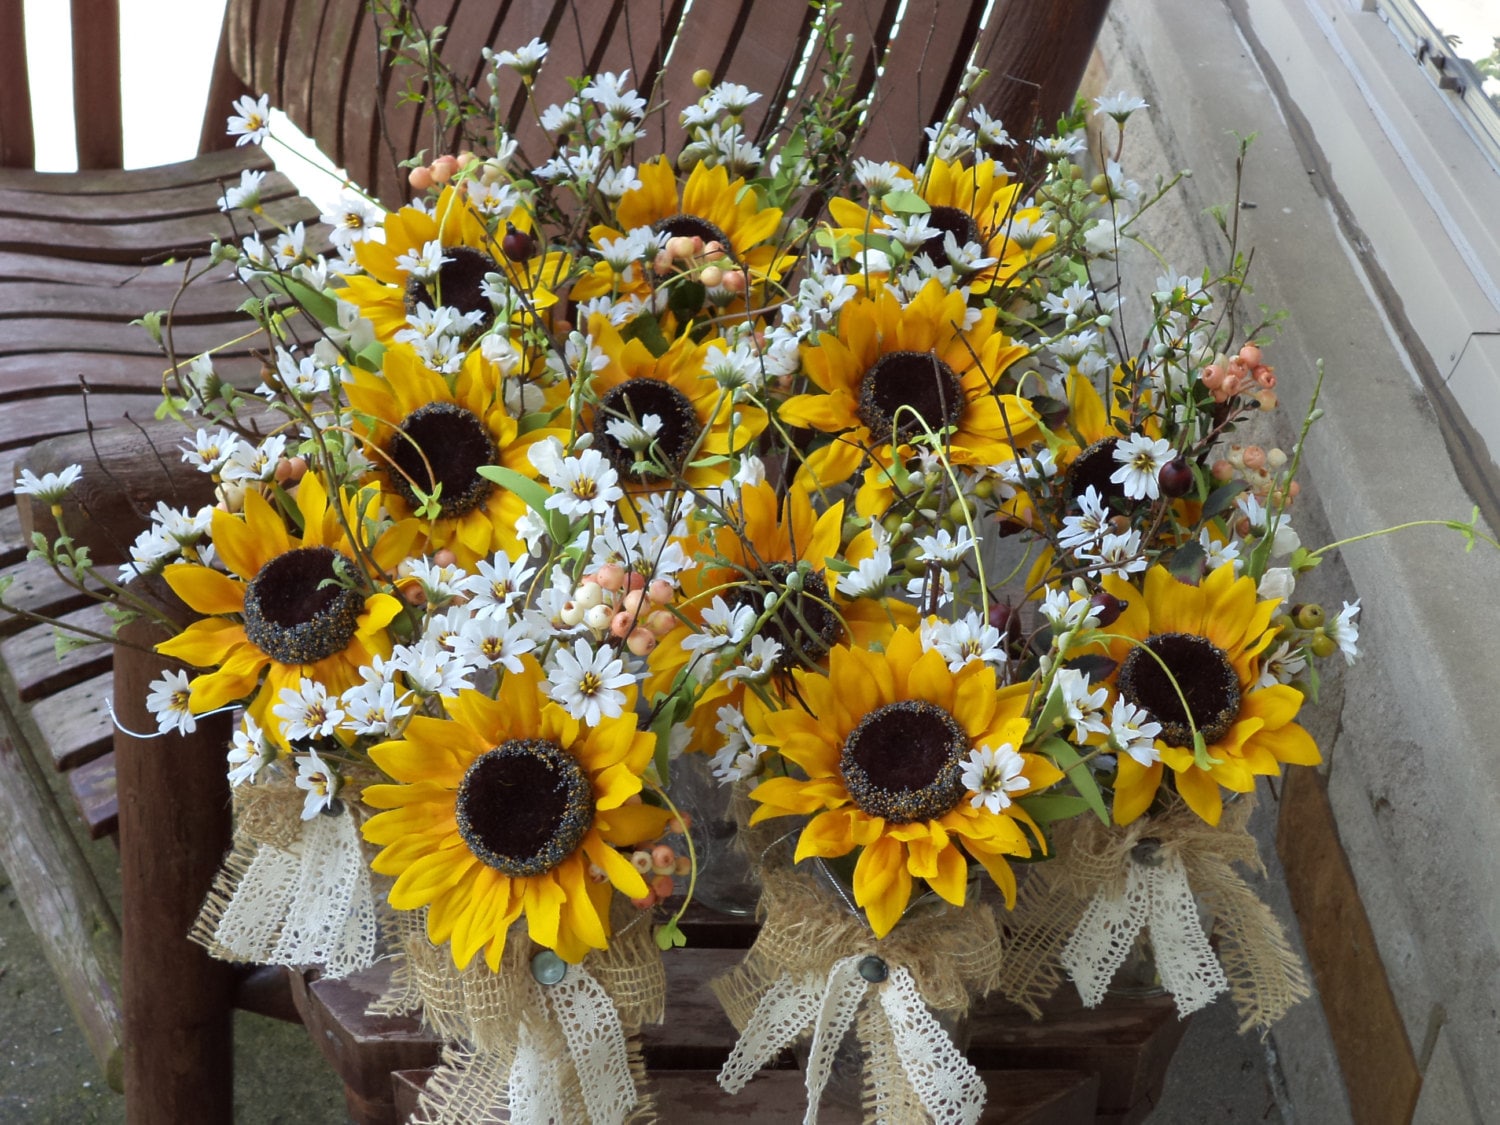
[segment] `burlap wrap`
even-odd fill
[[[766,990],[783,975],[825,977],[836,961],[857,954],[874,954],[893,965],[901,965],[911,972],[925,1002],[936,1011],[966,1013],[972,999],[993,990],[1000,976],[1000,942],[993,910],[986,902],[972,901],[963,909],[938,901],[934,908],[916,907],[883,939],[876,939],[862,917],[850,912],[832,887],[817,876],[792,867],[772,867],[764,871],[760,913],[763,920],[759,936],[739,966],[710,984],[734,1026],[742,1031]]]
[[[1040,1019],[1040,1004],[1054,993],[1065,975],[1058,957],[1096,893],[1122,896],[1132,849],[1145,838],[1160,841],[1160,852],[1180,857],[1194,893],[1214,917],[1212,936],[1240,1018],[1241,1033],[1255,1026],[1264,1032],[1296,1002],[1310,995],[1303,967],[1289,945],[1281,924],[1235,869],[1237,863],[1262,876],[1266,873],[1247,825],[1254,806],[1253,795],[1226,805],[1219,826],[1208,825],[1176,798],[1163,813],[1140,819],[1128,827],[1105,826],[1092,817],[1081,817],[1057,826],[1054,860],[1030,868],[1008,926],[998,988],[1009,999]]]
[[[396,928],[397,961],[388,991],[371,1005],[372,1014],[421,1014],[424,1024],[453,1044],[421,1096],[415,1125],[464,1125],[510,1118],[496,1115],[507,1108],[509,1073],[518,1048],[519,1029],[524,1021],[540,1047],[558,1066],[564,1106],[582,1107],[582,1086],[562,1035],[543,1007],[529,967],[533,949],[522,920],[511,930],[498,972],[491,972],[481,957],[462,970],[455,967],[450,950],[431,944],[425,933],[425,911],[400,912]],[[636,1033],[643,1024],[663,1019],[666,984],[660,953],[654,942],[650,918],[617,899],[614,916],[615,930],[608,949],[590,954],[584,965],[613,1000],[626,1034],[629,1063],[641,1099],[630,1118],[631,1122],[655,1119]]]
[[[234,827],[231,848],[215,878],[188,936],[217,959],[235,961],[237,957],[218,943],[214,936],[240,882],[261,846],[287,850],[293,848],[302,836],[302,811],[304,795],[289,776],[279,772],[269,772],[262,783],[235,786],[232,792]]]

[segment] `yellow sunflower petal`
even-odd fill
[[[1163,766],[1159,761],[1147,767],[1141,765],[1128,755],[1122,754],[1118,756],[1118,772],[1116,777],[1112,811],[1115,822],[1120,825],[1128,825],[1145,813],[1155,798],[1163,773]]]
[[[906,845],[889,838],[881,838],[865,848],[856,864],[853,881],[856,903],[865,910],[867,918],[876,937],[883,938],[898,922],[910,899],[912,880],[906,866]]]
[[[548,948],[555,948],[558,943],[562,907],[566,894],[552,871],[538,876],[529,877],[524,880],[523,896],[528,932],[533,941]]]
[[[1195,767],[1174,774],[1177,791],[1192,810],[1210,825],[1217,825],[1221,817],[1223,804],[1219,784],[1207,773]]]
[[[163,576],[174,592],[192,609],[201,614],[231,614],[244,612],[245,584],[209,567],[191,564],[168,565],[163,571]]]

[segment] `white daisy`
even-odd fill
[[[246,95],[237,99],[233,104],[234,114],[227,119],[227,135],[237,137],[236,147],[249,143],[261,144],[269,133],[270,125],[269,95],[262,95],[258,100]]]
[[[1011,744],[1005,743],[997,748],[983,746],[971,749],[968,760],[961,766],[961,778],[968,791],[974,794],[970,801],[972,808],[986,808],[990,813],[998,814],[1012,803],[1010,793],[1024,791],[1030,787],[1030,781],[1022,775],[1026,762]]]
[[[1353,604],[1345,602],[1339,615],[1325,625],[1325,633],[1337,642],[1347,664],[1352,665],[1358,654],[1359,629],[1354,620],[1360,610],[1359,598]]]
[[[1120,697],[1116,702],[1110,715],[1109,734],[1109,744],[1120,752],[1126,753],[1142,766],[1150,766],[1161,759],[1154,742],[1162,729],[1160,724],[1151,720],[1149,712]]]
[[[1134,500],[1148,499],[1155,500],[1160,496],[1158,476],[1162,468],[1177,456],[1170,442],[1163,438],[1153,439],[1143,434],[1134,434],[1119,441],[1113,452],[1114,459],[1120,466],[1110,476],[1111,483],[1121,484],[1127,497]]]
[[[614,718],[622,714],[628,696],[621,689],[634,684],[634,677],[623,671],[623,663],[613,656],[613,650],[604,645],[594,652],[586,640],[577,639],[571,652],[565,647],[560,647],[555,654],[553,668],[549,671],[547,695],[564,708],[572,718],[595,726],[602,717]]]
[[[340,777],[324,763],[315,752],[297,755],[298,773],[294,784],[307,792],[301,816],[302,820],[309,820],[326,809],[331,808],[340,785]]]
[[[231,745],[227,753],[228,779],[231,786],[253,782],[259,771],[276,758],[276,748],[270,744],[253,718],[246,714],[233,734]]]
[[[344,717],[344,713],[330,697],[326,685],[304,677],[296,688],[282,688],[278,701],[272,708],[273,714],[282,721],[282,735],[289,741],[332,736]]]
[[[150,683],[146,703],[147,708],[155,719],[160,734],[176,733],[184,735],[193,733],[196,728],[196,719],[190,708],[190,678],[183,670],[165,670],[162,676]]]
[[[39,477],[29,469],[23,469],[20,477],[14,482],[14,492],[18,495],[30,495],[49,505],[59,503],[82,475],[82,467],[78,463],[66,467],[60,472],[48,472]]]

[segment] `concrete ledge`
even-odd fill
[[[1311,41],[1323,33],[1309,18],[1309,0],[1116,0],[1104,41],[1112,88],[1134,89],[1154,105],[1139,137],[1127,133],[1126,168],[1144,184],[1158,171],[1195,170],[1175,210],[1150,222],[1166,260],[1186,271],[1224,254],[1207,242],[1203,207],[1233,199],[1235,135],[1256,132],[1244,185],[1243,238],[1255,248],[1252,301],[1291,314],[1272,350],[1288,424],[1306,408],[1318,357],[1327,360],[1323,419],[1315,426],[1305,462],[1307,491],[1295,516],[1305,542],[1314,544],[1425,518],[1467,519],[1483,488],[1464,452],[1479,452],[1444,393],[1448,360],[1424,351],[1419,334],[1360,256],[1369,236],[1343,202],[1343,193],[1381,188],[1321,152],[1300,103],[1285,94],[1351,103],[1352,79],[1325,65],[1314,75],[1299,53],[1274,50],[1257,37],[1270,19]],[[1327,760],[1330,805],[1417,1068],[1423,1071],[1422,1107],[1464,1107],[1451,1121],[1500,1121],[1500,863],[1500,758],[1493,750],[1500,727],[1500,633],[1491,626],[1500,578],[1500,555],[1484,547],[1468,555],[1453,532],[1430,528],[1352,545],[1306,580],[1303,592],[1334,606],[1360,595],[1363,659],[1342,677],[1343,706],[1324,709],[1317,732]],[[1424,219],[1398,207],[1384,214],[1385,235],[1410,239]],[[1322,1123],[1348,1112],[1313,1106],[1298,1117]],[[1277,1035],[1278,1051],[1285,1059],[1299,1048]],[[1422,371],[1439,373],[1434,387],[1421,380]]]

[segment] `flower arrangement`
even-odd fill
[[[386,213],[350,184],[329,214],[331,253],[315,253],[303,228],[252,234],[215,252],[258,295],[248,306],[266,342],[263,383],[252,391],[219,379],[210,354],[171,367],[164,411],[185,421],[182,459],[212,479],[218,503],[197,512],[160,505],[114,588],[125,611],[150,611],[122,583],[158,575],[199,617],[158,647],[196,672],[167,674],[147,701],[164,734],[226,707],[240,713],[227,761],[241,832],[197,935],[222,956],[353,970],[376,955],[375,917],[393,911],[400,949],[425,967],[407,1000],[502,1060],[501,1101],[550,1049],[570,1062],[527,1105],[561,1105],[572,1082],[593,1121],[619,1120],[634,1102],[628,1037],[662,1002],[658,958],[686,940],[677,924],[698,875],[691,834],[668,781],[694,755],[739,796],[738,832],[759,862],[768,905],[763,940],[720,993],[746,1035],[724,1075],[735,1089],[788,1037],[772,1018],[791,995],[825,1011],[812,1030],[811,1100],[868,987],[881,989],[890,1027],[858,1017],[862,1041],[894,1036],[898,1061],[925,1043],[970,1121],[984,1091],[930,1013],[995,987],[1032,1006],[1068,973],[1094,1002],[1144,927],[1184,1013],[1230,988],[1249,1025],[1271,1022],[1306,988],[1277,925],[1234,876],[1255,779],[1320,760],[1298,714],[1318,690],[1318,662],[1357,655],[1357,602],[1334,614],[1295,600],[1295,580],[1326,553],[1301,547],[1289,523],[1306,424],[1291,451],[1237,443],[1242,426],[1278,406],[1270,324],[1243,324],[1244,255],[1224,274],[1164,275],[1138,309],[1123,301],[1122,257],[1170,182],[1143,189],[1120,164],[1138,99],[1116,94],[1093,106],[1098,173],[1089,175],[1085,118],[1023,149],[962,92],[916,167],[847,156],[860,109],[837,98],[849,68],[830,26],[825,95],[763,148],[746,135],[741,115],[761,94],[709,80],[680,116],[682,151],[650,151],[646,102],[623,73],[587,76],[563,105],[535,106],[551,149],[523,154],[477,93],[452,85],[444,105],[472,147],[408,161],[413,203]],[[610,1050],[589,1054],[565,1013],[516,983],[570,984],[608,1030]],[[547,47],[539,41],[489,57],[488,86],[530,89]],[[269,105],[245,98],[229,126],[242,144],[266,137]],[[222,206],[258,223],[257,173],[246,173]],[[26,478],[16,488],[55,506],[72,481]],[[598,983],[624,960],[638,970],[629,996]],[[1192,895],[1217,912],[1220,949],[1211,949]],[[446,1075],[450,1088],[495,1072],[475,1065]],[[81,570],[65,536],[44,553]],[[387,40],[409,48],[396,7]]]

